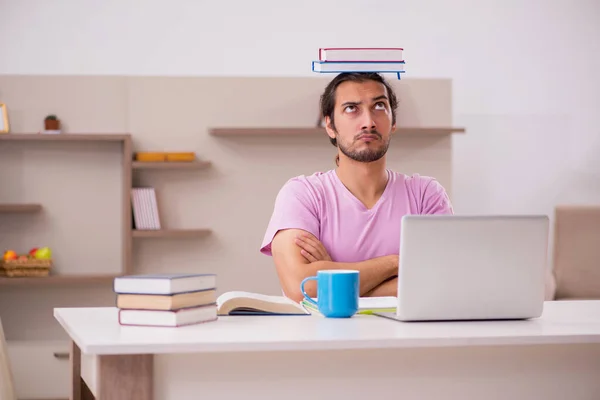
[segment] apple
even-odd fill
[[[52,253],[50,248],[46,247],[42,247],[38,249],[37,249],[34,256],[35,256],[36,259],[51,259]]]
[[[35,254],[38,249],[39,248],[35,247],[31,249],[28,254],[31,256],[35,256]]]
[[[16,252],[12,250],[7,250],[4,254],[3,258],[5,259],[3,260],[13,260],[18,258],[18,256]]]

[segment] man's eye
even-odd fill
[[[385,103],[381,102],[379,102],[375,104],[376,108],[381,109],[385,109],[386,107]]]
[[[355,106],[346,106],[345,109],[346,112],[353,112],[355,110]]]

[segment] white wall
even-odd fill
[[[600,40],[600,2],[596,0],[493,0],[415,1],[389,0],[299,1],[255,0],[251,1],[159,0],[0,0],[0,74],[115,74],[138,75],[311,75],[310,65],[320,46],[404,46],[409,77],[450,77],[454,80],[455,124],[466,126],[468,135],[455,138],[455,205],[458,212],[478,213],[497,212],[539,212],[551,214],[555,203],[576,202],[600,202]]]

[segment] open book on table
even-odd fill
[[[284,296],[277,296],[241,291],[233,291],[224,293],[217,298],[217,309],[218,315],[310,315],[311,313],[302,305]]]
[[[397,297],[387,296],[385,297],[361,297],[359,300],[359,307],[358,314],[371,314],[375,312],[395,312],[397,307]],[[305,299],[300,303],[313,314],[320,314],[317,307],[306,299]],[[313,300],[318,301],[315,297]]]
[[[306,300],[298,303],[284,296],[277,296],[241,291],[231,291],[220,295],[217,300],[218,314],[221,315],[303,315],[320,314],[315,306]],[[359,314],[369,314],[373,312],[395,312],[397,301],[396,297],[365,297],[359,299]]]

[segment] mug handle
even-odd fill
[[[304,279],[303,280],[301,283],[301,290],[303,295],[306,300],[318,307],[318,305],[311,297],[307,295],[305,291],[304,286],[307,281],[313,280],[317,280],[317,278],[316,276],[312,276]]]

